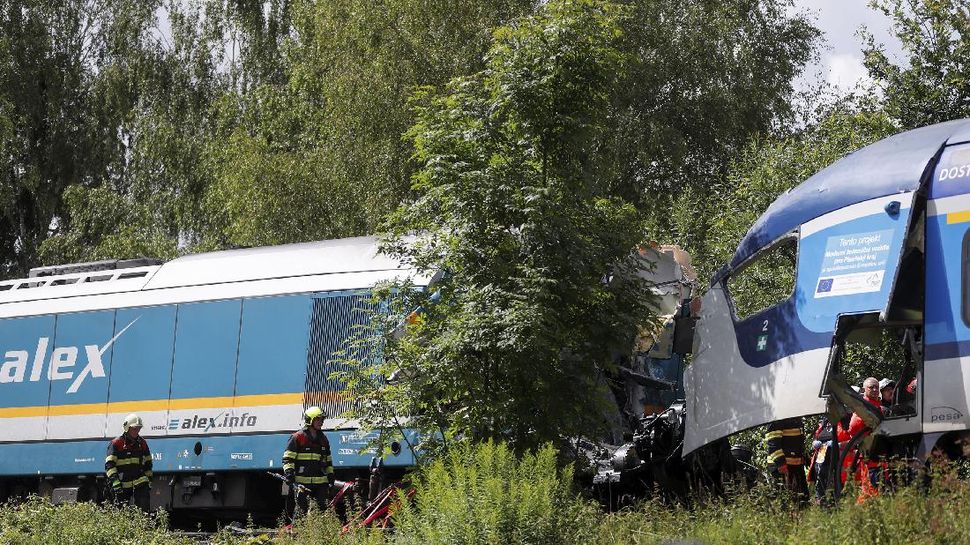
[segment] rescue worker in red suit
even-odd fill
[[[867,497],[878,495],[874,480],[878,478],[879,470],[879,462],[867,461],[857,466],[854,477],[861,486],[859,500],[863,501]],[[840,423],[838,427],[838,439],[843,449],[849,440],[857,434],[867,429],[865,424],[859,414],[853,412],[847,430]],[[880,411],[882,410],[879,382],[876,378],[870,377],[864,380],[862,393],[865,401],[871,404]],[[845,455],[842,477],[843,483],[847,478],[847,472],[851,469],[847,466],[856,458],[855,452],[850,452]]]
[[[808,490],[804,466],[804,447],[805,439],[800,418],[789,418],[770,423],[765,438],[768,454],[767,462],[772,473],[778,481],[782,481],[787,489],[792,493],[800,506],[806,505],[808,498]]]
[[[311,498],[321,510],[327,507],[330,494],[330,488],[333,483],[333,464],[329,441],[322,431],[323,419],[323,410],[316,406],[312,406],[304,412],[304,427],[292,435],[283,454],[283,463],[284,475],[291,489],[296,489],[293,484],[301,485],[300,489],[295,490],[292,515],[297,517],[297,512],[306,514]]]
[[[123,434],[109,442],[105,463],[105,473],[111,488],[113,500],[117,505],[127,505],[132,504],[147,513],[150,508],[150,483],[152,476],[152,458],[146,440],[139,435],[144,423],[137,414],[129,414],[123,422]]]

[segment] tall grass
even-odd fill
[[[648,501],[621,513],[607,514],[573,490],[571,470],[558,467],[555,452],[550,446],[517,458],[504,444],[462,445],[414,475],[417,495],[397,513],[393,531],[363,530],[340,534],[341,524],[332,513],[313,512],[298,522],[292,531],[273,530],[241,537],[225,531],[209,540],[214,545],[307,545],[312,544],[355,545],[556,544],[611,545],[617,543],[634,545],[671,543],[742,544],[823,543],[861,545],[873,543],[970,544],[970,484],[949,471],[937,474],[928,488],[909,487],[857,504],[851,486],[844,501],[835,508],[792,509],[766,486],[725,500],[709,500],[688,509]],[[35,498],[24,503],[0,507],[0,545],[44,544],[105,545],[147,543],[170,545],[194,543],[164,529],[164,522],[133,511],[79,504],[56,506]]]
[[[168,532],[165,519],[149,517],[134,509],[103,508],[91,503],[80,503],[55,506],[40,498],[30,498],[26,502],[0,507],[0,545],[128,545],[144,543],[158,545],[194,545],[193,540]]]
[[[861,504],[854,501],[851,487],[845,500],[835,508],[812,507],[801,511],[783,508],[774,494],[767,493],[763,488],[731,500],[714,501],[698,506],[691,510],[647,503],[634,510],[602,517],[599,526],[598,543],[658,544],[675,540],[708,544],[773,544],[824,543],[853,545],[902,543],[911,544],[970,544],[970,483],[939,476],[928,491],[912,486],[900,488],[894,494],[871,498]]]

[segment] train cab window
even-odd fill
[[[727,285],[737,318],[743,319],[789,298],[794,291],[797,266],[797,236],[791,235],[778,241],[772,246],[758,254],[750,261],[741,267],[728,278]]]

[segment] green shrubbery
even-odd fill
[[[332,513],[314,513],[297,523],[293,532],[276,530],[240,536],[226,531],[211,538],[212,545],[337,545],[419,544],[424,545],[485,544],[579,544],[588,545],[686,543],[719,544],[833,543],[837,544],[894,543],[970,544],[970,484],[951,473],[936,476],[927,491],[911,486],[857,505],[851,486],[844,501],[838,508],[813,507],[800,511],[789,509],[765,486],[727,500],[711,500],[688,509],[649,502],[620,513],[606,515],[572,488],[572,470],[558,467],[555,450],[548,446],[518,458],[505,445],[489,443],[454,448],[444,457],[422,469],[414,478],[418,491],[414,499],[397,513],[394,531],[364,530],[341,534],[341,524]],[[36,498],[21,504],[0,507],[0,545],[56,544],[97,545],[148,543],[162,545],[195,543],[163,529],[165,521],[147,517],[135,511],[104,508],[91,504],[55,506]]]
[[[142,544],[165,545],[193,545],[193,541],[165,530],[167,524],[164,518],[153,518],[131,509],[103,508],[93,503],[81,503],[53,506],[48,501],[31,497],[27,502],[0,507],[0,545],[123,545]]]
[[[589,543],[594,536],[598,518],[598,510],[572,493],[572,469],[560,470],[557,465],[557,453],[550,445],[518,458],[505,445],[488,442],[475,446],[461,445],[420,472],[415,482],[418,491],[415,500],[399,512],[396,518],[395,543],[425,545],[463,543],[473,544],[542,543],[554,544]]]

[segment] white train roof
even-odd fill
[[[313,275],[402,270],[401,264],[386,256],[378,255],[376,237],[357,237],[352,238],[296,244],[205,253],[185,256],[166,263],[147,281],[143,289],[154,289],[271,279]]]
[[[324,291],[366,289],[381,281],[411,277],[418,285],[427,281],[388,256],[378,254],[377,237],[358,237],[325,241],[195,254],[178,258],[160,265],[65,274],[0,282],[0,317],[24,316],[185,302]]]

